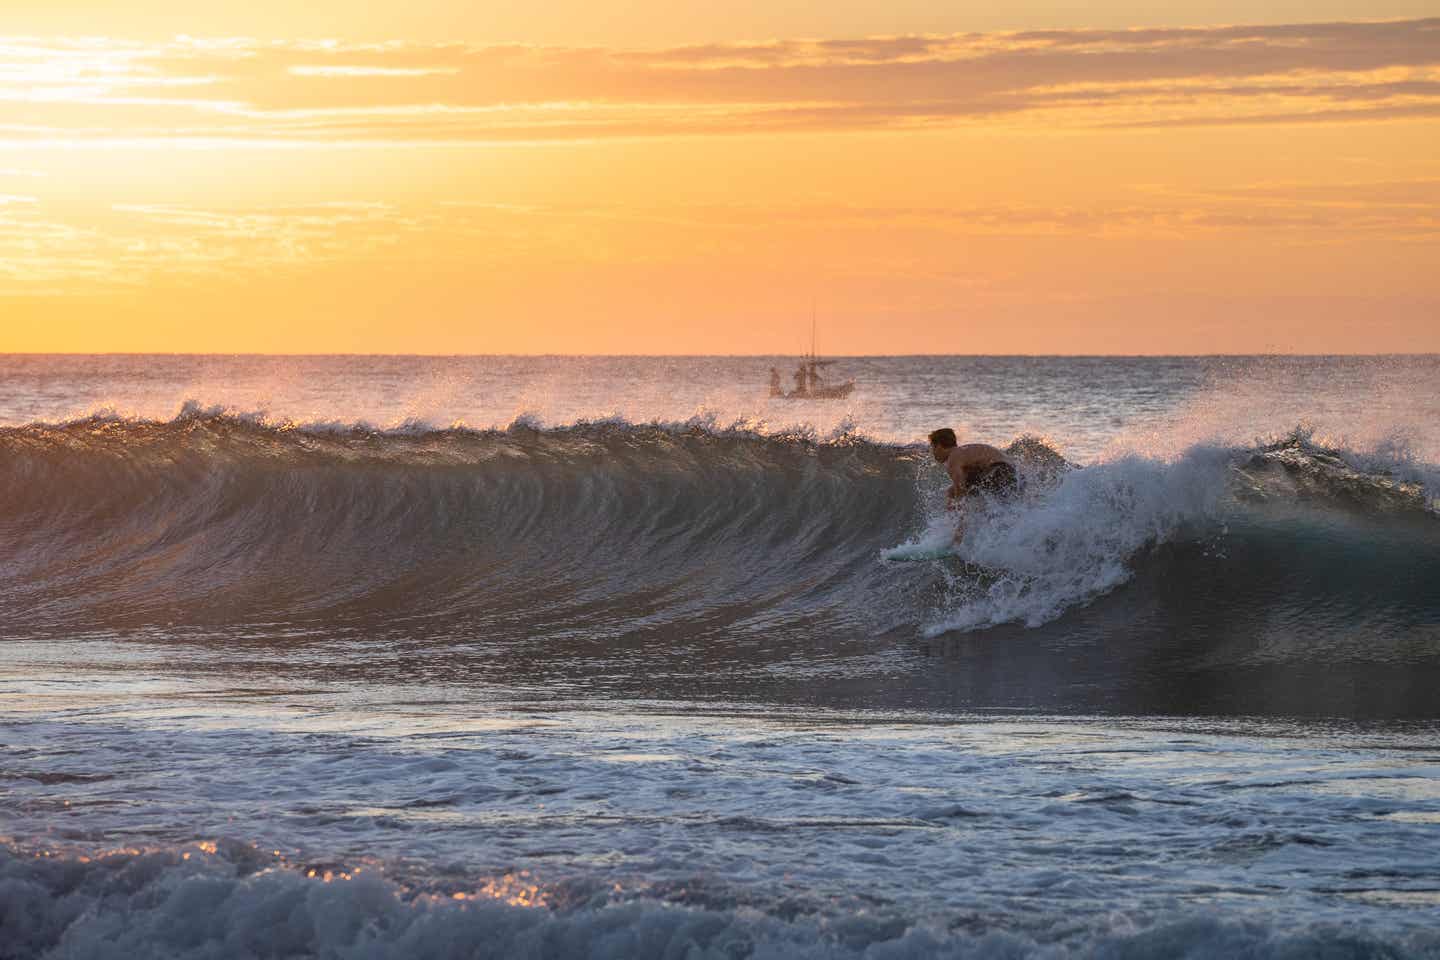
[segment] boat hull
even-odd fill
[[[796,391],[776,397],[791,400],[813,400],[844,399],[853,392],[855,385],[852,381],[838,386],[822,388],[804,392]]]

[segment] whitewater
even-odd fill
[[[0,957],[498,956],[1440,956],[1440,391],[1440,358],[859,358],[842,362],[859,387],[844,401],[801,403],[763,396],[771,358],[29,357],[0,358]],[[941,425],[1009,449],[1025,482],[1017,501],[972,501],[958,542],[923,435]]]

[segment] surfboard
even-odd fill
[[[922,543],[904,544],[880,551],[882,560],[896,563],[939,562],[957,574],[983,586],[1005,579],[1009,576],[1004,570],[984,566],[967,559],[958,551],[953,543]]]
[[[953,543],[908,543],[881,550],[881,558],[886,561],[901,562],[932,561],[959,556]]]

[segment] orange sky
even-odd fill
[[[894,4],[734,5],[727,20],[654,2],[547,5],[544,13],[427,1],[379,4],[358,21],[353,5],[262,2],[202,14],[171,0],[102,6],[64,1],[6,19],[0,46],[0,351],[791,353],[807,342],[811,298],[821,314],[822,350],[837,353],[1391,352],[1440,351],[1440,19],[1417,20],[1422,4],[1190,2],[1147,16],[1138,4],[1020,4],[1000,16],[919,0]]]

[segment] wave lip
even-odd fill
[[[1369,453],[1356,453],[1318,443],[1310,429],[1298,428],[1279,440],[1259,444],[1236,462],[1236,474],[1241,482],[1238,494],[1260,500],[1282,496],[1292,498],[1318,498],[1347,502],[1362,509],[1426,511],[1440,517],[1440,469],[1420,461],[1402,444],[1394,444]]]

